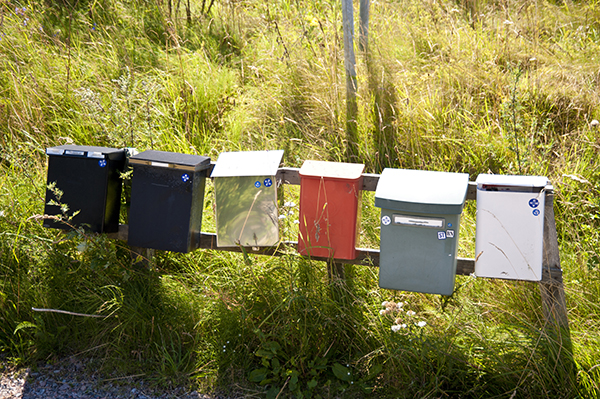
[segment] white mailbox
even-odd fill
[[[548,184],[548,178],[540,176],[517,176],[482,174],[477,177],[476,252],[475,276],[508,279],[539,281],[542,275],[544,214],[545,198],[545,188]]]

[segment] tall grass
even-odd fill
[[[285,148],[284,165],[298,167],[304,159],[346,160],[345,86],[340,5],[334,1],[215,1],[209,13],[207,2],[110,0],[47,2],[0,2],[0,349],[17,364],[75,354],[90,358],[94,367],[125,376],[143,373],[158,384],[194,384],[207,391],[229,389],[248,395],[311,397],[600,397],[600,276],[598,190],[598,68],[600,6],[596,2],[508,1],[387,1],[371,3],[369,50],[358,54],[358,140],[359,158],[373,174],[390,167],[467,172],[473,177],[482,172],[548,175],[557,190],[555,209],[569,314],[573,369],[561,358],[570,348],[547,331],[536,283],[497,281],[458,276],[456,292],[450,298],[378,289],[376,268],[345,265],[345,281],[328,277],[326,264],[299,258],[291,247],[288,255],[272,259],[202,249],[186,255],[158,252],[148,268],[136,260],[123,242],[77,232],[66,234],[44,228],[31,216],[43,213],[46,163],[44,148],[63,143],[137,147],[216,156],[226,150]],[[371,193],[364,193],[361,246],[378,246],[378,213]],[[282,203],[282,237],[296,239],[298,188],[285,186]],[[459,256],[473,257],[475,206],[465,206]],[[207,185],[203,231],[214,231],[211,184]],[[31,307],[58,309],[106,317],[96,318],[32,311]],[[405,304],[392,310],[390,302]]]

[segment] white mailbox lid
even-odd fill
[[[300,176],[305,176],[320,177],[338,179],[349,179],[354,180],[359,178],[363,173],[365,166],[364,164],[333,162],[322,161],[306,160],[303,164],[299,172]]]
[[[284,150],[268,150],[266,151],[255,151],[227,152],[221,153],[218,158],[215,166],[211,175],[212,178],[217,177],[261,176],[272,176],[276,175],[280,163],[283,156]]]
[[[382,208],[410,212],[441,214],[460,214],[465,203],[469,180],[469,175],[465,173],[457,173],[385,168],[381,175],[375,192],[375,206]]]
[[[476,180],[478,190],[513,192],[538,192],[540,191],[549,184],[548,178],[543,176],[504,175],[484,174],[479,174]]]

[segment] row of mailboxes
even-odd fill
[[[375,206],[381,208],[380,229],[380,286],[384,288],[450,295],[454,289],[460,221],[469,183],[468,174],[396,169],[387,168],[382,172],[375,193]],[[130,157],[129,162],[133,169],[129,218],[129,244],[136,246],[188,253],[199,247],[206,176],[210,166],[210,157],[149,150]],[[477,180],[476,276],[526,280],[541,280],[544,190],[549,181],[544,177],[480,175]],[[268,151],[227,152],[220,154],[210,177],[214,180],[217,247],[264,247],[279,243],[279,223],[276,174],[283,155],[283,150]],[[126,162],[125,151],[110,148],[66,145],[48,148],[48,185],[45,214],[58,215],[65,212],[64,203],[76,213],[67,224],[47,218],[43,226],[61,228],[83,225],[96,232],[113,232],[118,230],[121,178]],[[305,161],[299,172],[301,181],[300,192],[298,249],[302,255],[345,260],[356,259],[356,244],[359,233],[364,164]]]

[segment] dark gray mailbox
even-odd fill
[[[123,169],[125,161],[125,153],[123,149],[89,146],[67,145],[47,148],[48,164],[47,184],[55,188],[46,190],[46,202],[44,211],[46,215],[69,217],[75,214],[67,223],[52,219],[44,219],[43,227],[66,229],[73,227],[82,227],[93,232],[118,232],[122,181],[120,175]]]
[[[199,247],[206,176],[210,163],[210,158],[204,156],[148,150],[130,158],[130,163],[133,167],[128,243],[133,246],[180,252],[189,252]]]
[[[375,197],[375,205],[381,208],[380,254],[379,283],[382,288],[448,295],[453,293],[456,269],[456,256],[460,219],[467,193],[469,178],[468,174],[410,170],[384,169],[377,186]]]

